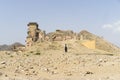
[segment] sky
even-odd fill
[[[46,31],[47,33],[55,31],[57,29],[68,30],[72,30],[75,32],[79,32],[82,30],[87,30],[92,33],[104,38],[105,39],[112,43],[116,44],[116,45],[120,46],[120,36],[119,38],[120,32],[120,0],[0,0],[0,44],[11,44],[15,42],[20,42],[24,44],[25,44],[25,40],[27,35],[27,24],[30,22],[36,22],[39,24],[39,28]]]

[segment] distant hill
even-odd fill
[[[5,45],[7,44],[1,45],[0,46],[0,51],[11,51],[15,49],[13,48],[20,47],[24,47],[24,45],[18,42],[16,42],[10,45]]]
[[[9,45],[3,44],[5,45],[0,45],[0,51],[5,51],[8,50],[6,51],[11,50],[11,47]]]

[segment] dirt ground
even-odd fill
[[[47,51],[39,52],[23,52],[25,53],[19,52],[14,52],[4,51],[0,52],[0,80],[120,80],[120,55],[104,54],[104,52],[99,53],[95,54],[96,53],[86,54],[82,54],[82,51],[80,54],[76,52],[70,52],[70,51],[66,53],[64,51],[56,50],[45,50]],[[44,54],[41,54],[42,53]]]

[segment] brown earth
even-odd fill
[[[120,68],[119,70],[120,64],[120,56],[119,54],[120,52],[113,51],[113,53],[111,52],[107,52],[102,50],[96,49],[89,49],[83,46],[80,41],[72,40],[68,41],[50,42],[37,43],[32,47],[27,50],[28,51],[22,52],[17,52],[1,51],[0,54],[0,80],[119,80],[120,78]],[[68,48],[68,52],[66,54],[64,51],[64,44],[67,44]]]

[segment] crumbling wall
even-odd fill
[[[75,39],[76,34],[72,31],[68,30],[70,31],[57,30],[56,31],[56,32],[49,33],[48,32],[47,37],[49,37],[50,41],[63,41],[73,39]]]
[[[26,47],[31,47],[33,44],[33,42],[32,38],[28,37],[27,36],[26,43]]]
[[[34,22],[30,22],[28,25],[28,32],[27,33],[28,35],[26,39],[26,46],[28,47],[32,46],[34,42],[40,41],[40,42],[44,40],[45,40],[45,31],[41,31],[38,27],[38,24]]]
[[[36,23],[29,23],[28,26],[28,36],[26,36],[32,38],[32,41],[35,42],[38,40],[39,34],[38,24]]]
[[[85,40],[81,42],[82,44],[83,45],[88,48],[91,49],[95,49],[96,47],[96,41],[95,40],[89,41],[91,40]]]
[[[91,49],[95,49],[95,41],[87,40],[88,38],[89,40],[89,36],[85,34],[83,34],[83,32],[78,34],[73,32],[72,30],[66,30],[68,31],[61,30],[57,30],[54,32],[53,32],[46,34],[44,30],[43,32],[42,30],[38,28],[38,24],[34,22],[32,22],[28,24],[28,35],[26,39],[26,47],[32,47],[30,46],[34,45],[35,42],[52,41],[62,41],[74,39],[81,40],[83,40],[83,43],[82,44],[87,47]],[[87,33],[85,30],[84,33]]]

